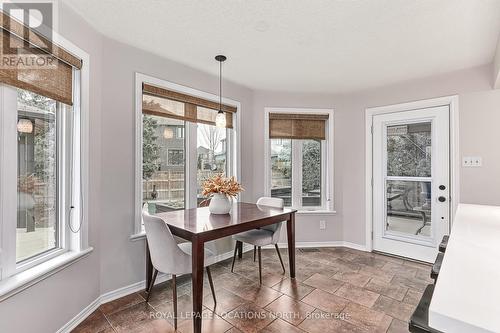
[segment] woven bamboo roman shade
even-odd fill
[[[143,90],[142,112],[145,114],[166,117],[188,121],[215,125],[215,121],[219,107],[219,103],[201,98],[169,90],[144,83]],[[226,117],[226,128],[233,128],[233,114],[237,111],[236,107],[222,104],[222,109],[225,113]]]
[[[270,113],[269,118],[269,137],[272,138],[295,139],[305,139],[326,140],[326,122],[328,119],[328,115],[310,114],[300,114]]]
[[[73,105],[73,68],[81,69],[83,61],[67,51],[6,14],[0,11],[0,82],[19,88],[28,90],[53,99],[68,105]]]

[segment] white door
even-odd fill
[[[373,245],[374,250],[428,262],[434,261],[438,251],[438,245],[444,235],[449,233],[450,200],[449,149],[449,106],[438,107],[376,115],[373,118]]]

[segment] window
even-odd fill
[[[142,138],[143,144],[143,159],[142,170],[143,188],[142,195],[143,199],[148,202],[151,210],[159,212],[185,208],[185,169],[184,154],[185,140],[174,135],[179,128],[184,128],[186,122],[179,120],[143,114],[142,121],[143,134]]]
[[[202,183],[208,178],[217,174],[227,175],[227,157],[226,145],[227,139],[227,129],[218,128],[214,125],[198,124],[197,129],[197,205],[200,206],[204,199],[202,195]]]
[[[285,206],[292,206],[292,139],[271,139],[271,196],[282,198],[284,201]]]
[[[0,48],[0,54],[4,60],[25,56],[36,56],[40,61],[36,66],[16,61],[7,62],[0,69],[0,175],[0,247],[0,281],[65,253],[81,252],[86,243],[81,232],[85,215],[83,204],[85,192],[83,169],[87,162],[81,159],[82,146],[86,136],[85,127],[87,117],[81,113],[81,96],[87,96],[87,91],[80,92],[80,82],[83,60],[73,54],[85,54],[73,47],[71,53],[56,44],[52,44],[50,50],[42,47],[37,39],[30,40],[36,34],[24,33],[25,41],[11,31],[29,32],[29,28],[5,15],[0,35],[4,41],[9,41],[12,49]],[[25,47],[34,43],[40,48]],[[62,43],[69,44],[64,39],[60,38]]]
[[[5,253],[13,255],[3,262],[4,277],[10,276],[67,250],[71,247],[68,224],[71,216],[74,220],[71,225],[79,225],[78,215],[72,214],[70,206],[79,205],[75,200],[81,194],[72,192],[80,186],[74,182],[77,170],[71,162],[78,163],[75,146],[78,142],[72,139],[78,122],[74,115],[73,107],[27,90],[0,85],[1,93],[5,98],[0,111],[5,115],[0,123],[4,132],[1,142],[3,152],[1,169],[2,173],[2,212],[3,218],[2,229],[5,240],[11,238],[12,249],[5,247]],[[14,205],[9,205],[8,197],[15,198]],[[15,133],[6,129],[15,128]]]
[[[56,101],[21,89],[17,89],[17,111],[18,115],[17,128],[18,135],[17,142],[17,210],[16,239],[16,262],[21,262],[45,252],[59,247],[59,217],[57,211],[60,193],[57,189],[58,149],[61,143],[61,138],[56,130],[61,119]]]
[[[329,195],[333,190],[332,173],[328,172],[333,164],[330,134],[333,124],[333,111],[318,110],[316,114],[309,110],[307,114],[303,110],[275,109],[266,109],[266,114],[268,125],[268,143],[266,147],[266,159],[268,167],[266,185],[268,195],[284,199],[285,206],[303,210],[332,210],[331,201]]]
[[[301,145],[302,171],[302,207],[321,207],[323,202],[322,197],[322,192],[321,190],[323,181],[322,179],[321,144],[321,140],[302,140],[296,144]]]
[[[136,185],[140,190],[136,196],[136,219],[135,232],[139,234],[142,230],[141,208],[144,203],[148,203],[148,209],[152,213],[202,206],[205,198],[201,195],[201,187],[204,180],[214,174],[236,175],[235,151],[236,131],[233,127],[237,115],[235,106],[224,105],[227,127],[219,128],[215,126],[215,120],[218,110],[217,96],[208,96],[204,93],[148,77],[138,73],[136,77],[137,97],[142,102],[137,104],[137,120],[141,119],[141,130],[137,134],[138,163],[137,168],[142,174],[141,181]],[[174,86],[175,91],[164,88]],[[190,93],[185,95],[184,90]]]

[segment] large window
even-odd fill
[[[273,197],[282,198],[286,207],[292,207],[302,210],[332,210],[331,200],[329,196],[333,189],[332,180],[331,164],[332,164],[330,131],[333,121],[331,112],[313,114],[298,110],[276,109],[265,109],[269,124],[267,136],[269,137],[266,157],[268,168],[267,173],[268,177],[266,183],[268,194]]]
[[[83,60],[74,54],[84,55],[83,51],[71,46],[71,52],[42,38],[28,27],[4,13],[0,31],[0,37],[4,42],[0,50],[0,55],[3,61],[0,70],[0,270],[0,280],[5,279],[64,254],[67,260],[83,254],[83,248],[87,246],[82,229],[86,215],[84,210],[85,178],[83,170],[87,164],[87,159],[81,159],[86,137],[85,127],[87,116],[81,108],[88,93],[85,84],[85,91],[80,91]],[[41,268],[36,267],[38,276],[61,261],[55,260]],[[63,38],[58,38],[62,44],[69,45]],[[36,58],[36,63],[22,61]],[[13,279],[14,284],[22,280]],[[87,68],[83,73],[88,77]]]
[[[1,120],[2,134],[0,140],[2,152],[1,178],[2,190],[1,205],[3,250],[6,258],[2,262],[2,276],[7,277],[53,257],[72,248],[70,232],[80,233],[80,214],[73,214],[75,209],[80,209],[79,204],[79,173],[78,140],[74,138],[76,129],[79,123],[72,106],[60,102],[24,89],[16,88],[0,84],[0,92],[4,98],[0,108],[3,115]]]
[[[140,186],[141,190],[137,197],[136,234],[143,230],[139,211],[144,203],[148,203],[148,208],[151,213],[163,212],[200,206],[205,203],[201,191],[201,186],[204,180],[216,174],[236,175],[234,153],[235,139],[236,107],[225,105],[227,128],[219,128],[215,126],[218,105],[215,101],[217,96],[209,98],[198,96],[205,93],[190,91],[190,95],[179,91],[179,85],[175,91],[164,88],[169,86],[168,82],[145,83],[151,79],[137,73],[138,98],[143,102],[138,107],[138,120],[141,119],[141,130],[139,134],[137,147],[140,151],[140,159],[137,167],[142,173]]]

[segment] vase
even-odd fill
[[[231,201],[226,195],[218,193],[215,193],[212,197],[210,201],[209,208],[210,213],[213,214],[228,214],[230,211],[232,206]]]

